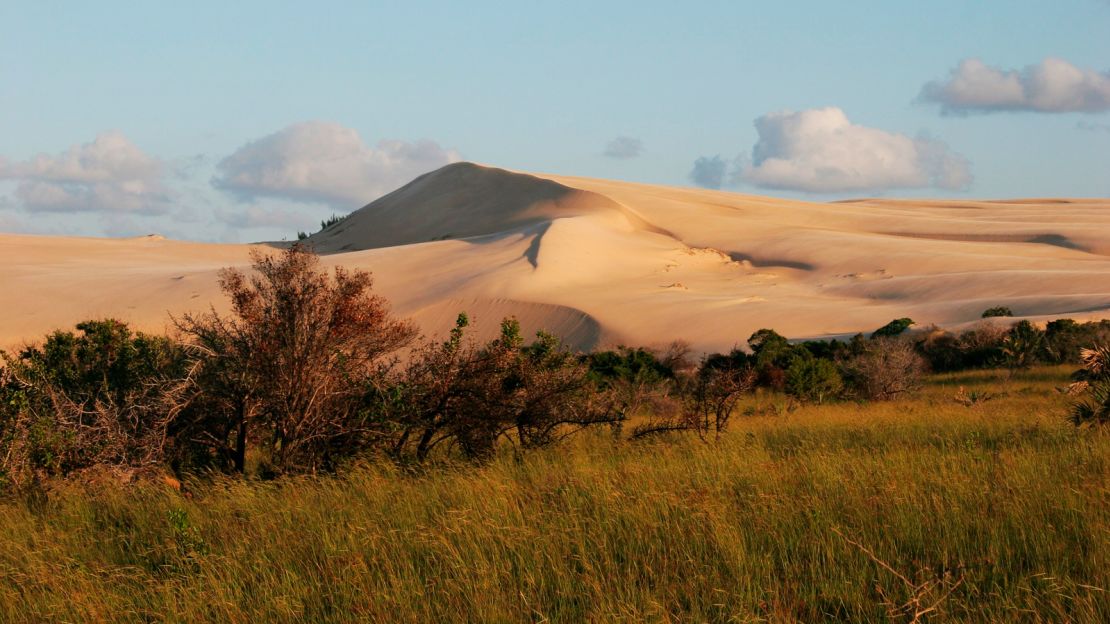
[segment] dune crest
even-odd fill
[[[308,239],[329,264],[372,270],[378,291],[390,299],[398,315],[411,316],[431,338],[447,330],[460,310],[469,312],[478,336],[492,335],[502,316],[517,315],[529,332],[546,327],[581,349],[618,344],[657,345],[684,338],[698,351],[726,351],[763,326],[797,338],[868,332],[899,316],[952,327],[976,321],[984,309],[1002,304],[1029,318],[1110,316],[1110,199],[926,200],[866,199],[832,203],[816,203],[722,192],[512,171],[457,162],[424,175]],[[222,266],[249,266],[248,246],[198,244],[143,237],[121,240],[0,235],[0,345],[12,345],[89,317],[117,316],[151,332],[168,328],[168,313],[224,306],[215,279]]]

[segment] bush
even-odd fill
[[[843,388],[843,382],[836,365],[828,360],[817,359],[810,356],[796,356],[786,370],[785,379],[785,387],[787,394],[794,397],[803,402],[822,403],[837,396]]]
[[[922,379],[926,366],[924,359],[917,352],[909,341],[887,338],[870,341],[862,352],[849,358],[844,365],[845,377],[852,392],[857,397],[870,400],[891,400],[920,388]]]
[[[742,352],[735,351],[729,356],[711,356],[703,360],[702,365],[694,376],[678,380],[680,405],[668,413],[656,414],[654,418],[636,428],[633,433],[633,439],[664,432],[685,431],[694,432],[703,440],[718,439],[727,428],[737,402],[756,385],[757,373],[744,359]]]
[[[1110,346],[1104,345],[1082,350],[1081,357],[1083,368],[1076,372],[1077,381],[1070,390],[1081,397],[1072,403],[1070,411],[1070,421],[1077,426],[1086,426],[1105,425],[1110,423]]]
[[[751,363],[757,374],[757,385],[777,390],[781,390],[785,387],[786,369],[794,355],[795,349],[785,337],[770,329],[760,329],[749,337],[747,342],[752,351]]]
[[[0,458],[0,481],[17,488],[41,477],[60,475],[98,465],[138,467],[162,461],[170,408],[165,402],[164,389],[175,385],[184,375],[189,362],[182,350],[166,338],[134,333],[122,322],[109,319],[82,322],[75,327],[79,333],[57,331],[50,335],[41,346],[25,348],[17,357],[0,352]]]
[[[1026,319],[1013,325],[1005,335],[999,347],[1004,365],[1011,370],[1024,369],[1028,368],[1039,360],[1044,348],[1045,334]]]
[[[904,332],[911,326],[915,324],[913,320],[909,318],[899,318],[892,321],[880,328],[876,330],[871,334],[870,338],[892,337],[900,335]]]
[[[1014,315],[1010,307],[1004,306],[998,306],[989,308],[982,312],[981,318],[1006,317],[1013,317]]]
[[[319,258],[300,244],[274,256],[254,253],[253,276],[228,268],[221,273],[220,286],[233,303],[230,317],[211,312],[203,315],[185,315],[176,326],[199,359],[174,428],[180,443],[179,461],[200,461],[242,473],[248,446],[258,448],[268,468],[278,472],[333,470],[339,462],[379,444],[389,432],[386,424],[362,402],[368,388],[385,385],[392,355],[411,342],[415,332],[409,323],[393,319],[384,300],[371,293],[372,281],[369,273],[335,268],[333,275],[319,268]]]
[[[520,334],[520,324],[512,318],[502,321],[500,337],[480,346],[464,338],[469,319],[461,313],[447,342],[426,344],[414,354],[399,380],[387,391],[377,395],[396,430],[390,446],[394,457],[403,461],[423,461],[439,448],[453,448],[469,459],[487,459],[501,441],[523,448],[541,448],[586,426],[622,423],[630,403],[617,390],[601,391],[584,360],[563,348],[555,337],[539,331],[533,344],[526,346]]]

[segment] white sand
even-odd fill
[[[997,201],[867,200],[827,204],[581,178],[520,174],[460,162],[424,176],[353,214],[347,221],[310,239],[326,257],[324,262],[372,270],[380,292],[392,300],[396,313],[414,318],[430,336],[446,330],[460,311],[467,310],[482,335],[492,334],[503,315],[516,314],[528,331],[545,326],[580,347],[617,344],[661,345],[684,338],[698,350],[727,350],[763,326],[794,338],[871,331],[897,316],[948,326],[971,322],[986,308],[1004,304],[1026,317],[1110,317],[1110,200],[1052,199]],[[246,264],[249,246],[199,244],[147,238],[120,240],[0,235],[0,345],[10,346],[90,317],[117,316],[149,331],[165,331],[169,312],[224,306],[215,283],[219,267]]]

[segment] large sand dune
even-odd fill
[[[363,208],[310,240],[329,263],[369,269],[398,314],[413,317],[429,335],[444,331],[464,309],[484,335],[491,333],[504,315],[516,315],[527,329],[548,328],[581,348],[617,343],[657,345],[684,338],[698,350],[727,350],[761,327],[772,327],[791,337],[840,335],[873,329],[896,317],[910,316],[921,324],[957,325],[975,320],[984,308],[1006,304],[1025,317],[1110,317],[1110,200],[1054,199],[983,201],[881,200],[817,203],[582,178],[524,174],[458,162],[426,175]],[[147,330],[164,331],[171,313],[223,304],[215,283],[219,267],[247,265],[248,246],[187,243],[156,238],[113,240],[0,235],[0,345],[12,345],[88,317],[117,316]]]

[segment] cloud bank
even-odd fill
[[[972,177],[967,159],[953,152],[942,142],[925,137],[916,138],[851,123],[840,108],[830,107],[800,111],[786,111],[767,114],[754,121],[759,137],[752,150],[750,165],[737,164],[728,173],[726,162],[718,156],[698,158],[690,175],[695,184],[716,189],[724,184],[744,182],[763,188],[821,193],[832,193],[932,187],[947,189],[965,189],[971,184]]]
[[[13,195],[27,211],[69,213],[84,212],[127,213],[151,215],[164,214],[171,208],[170,196],[164,185],[165,167],[161,161],[146,154],[117,130],[98,135],[92,142],[73,146],[64,152],[53,156],[42,154],[21,162],[0,161],[0,179],[18,182]]]
[[[643,150],[643,145],[641,140],[637,138],[625,136],[618,136],[607,143],[603,155],[610,158],[619,159],[631,159],[640,156]]]
[[[217,174],[211,181],[213,186],[248,202],[262,196],[309,203],[319,203],[346,210],[359,207],[410,181],[416,176],[460,159],[458,152],[443,148],[433,141],[408,142],[396,140],[384,140],[371,147],[365,144],[355,130],[334,123],[314,121],[294,124],[280,131],[244,145],[217,165]]]
[[[1110,73],[1079,68],[1061,59],[1049,57],[1037,64],[1028,66],[1021,70],[1006,70],[989,66],[975,58],[965,59],[943,80],[930,82],[924,85],[919,96],[920,101],[940,104],[942,113],[960,115],[1012,111],[1028,111],[1046,113],[1080,112],[1093,113],[1110,110]]]

